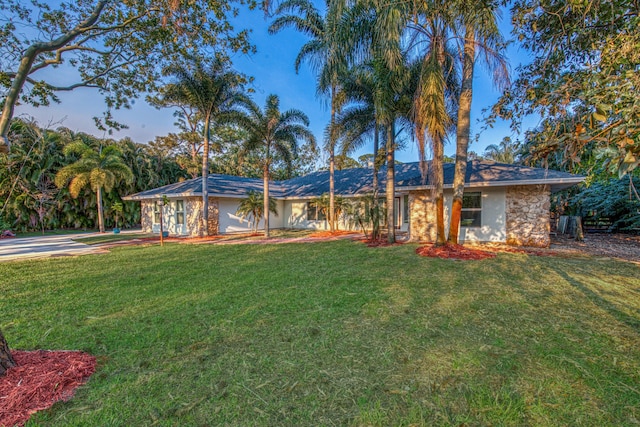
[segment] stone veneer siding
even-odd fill
[[[409,222],[410,238],[411,241],[424,241],[433,242],[436,238],[436,228],[435,205],[431,197],[432,193],[430,190],[422,190],[409,192],[410,224]]]
[[[506,191],[506,232],[507,236],[506,243],[512,245],[523,246],[546,247],[550,246],[550,218],[549,214],[550,206],[550,186],[536,185],[537,186],[518,186],[508,187]]]
[[[153,213],[154,201],[147,201],[143,200],[141,203],[141,227],[143,232],[148,233],[152,233],[153,217]]]
[[[186,199],[185,203],[187,232],[189,236],[195,237],[200,236],[201,221],[202,213],[202,199],[193,197]],[[219,232],[219,214],[218,199],[214,198],[209,198],[209,210],[208,233],[203,233],[206,235],[217,235]]]
[[[195,197],[184,198],[186,219],[187,235],[192,237],[196,237],[200,235],[200,223],[202,208],[202,199]],[[153,223],[153,209],[155,200],[143,200],[141,203],[141,221],[142,231],[148,233],[152,233]],[[209,231],[209,235],[216,235],[219,231],[219,217],[218,200],[215,198],[209,198],[209,222],[208,227]]]

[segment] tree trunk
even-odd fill
[[[264,198],[263,210],[264,222],[264,233],[266,239],[270,238],[269,221],[269,168],[269,163],[266,159],[263,174]],[[267,152],[267,159],[269,154]]]
[[[103,233],[105,232],[104,221],[103,206],[102,199],[102,188],[98,186],[97,191],[97,200],[98,218],[99,233]]]
[[[380,238],[379,222],[378,213],[379,213],[378,190],[379,183],[378,174],[379,169],[377,159],[379,148],[379,132],[377,120],[374,126],[373,169],[373,189],[372,212],[377,217],[372,219],[372,224],[373,222],[371,240],[374,241]]]
[[[331,232],[335,232],[335,113],[336,115],[335,106],[335,86],[332,86],[331,91],[331,115],[330,120],[329,143],[329,170],[330,174],[329,191],[329,223]]]
[[[434,181],[435,202],[436,210],[436,246],[441,246],[445,244],[446,240],[444,220],[444,205],[443,182],[443,162],[444,154],[443,141],[441,136],[433,140],[434,150],[434,157],[432,163],[433,167],[432,170]]]
[[[11,354],[10,350],[1,330],[0,331],[0,376],[4,375],[8,369],[16,366],[16,363]]]
[[[209,157],[210,143],[209,138],[211,114],[209,112],[205,118],[205,121],[203,151],[202,168],[202,199],[203,203],[202,224],[200,232],[200,236],[209,236],[209,208],[208,185]]]
[[[580,241],[580,242],[584,241],[584,233],[582,223],[582,217],[580,216],[576,216],[575,219],[575,237],[576,241]]]
[[[388,133],[386,150],[387,152],[387,166],[386,189],[387,217],[387,239],[388,243],[395,243],[395,223],[394,219],[395,203],[395,161],[394,157],[395,143],[395,130],[394,123],[392,121],[387,128]]]
[[[470,121],[473,87],[473,79],[475,56],[475,31],[473,26],[469,24],[466,29],[466,34],[464,50],[462,84],[459,102],[457,131],[455,169],[453,185],[454,194],[453,195],[448,242],[457,244],[459,239],[459,233],[465,181],[470,133]]]

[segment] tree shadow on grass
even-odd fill
[[[617,320],[633,329],[635,332],[640,333],[640,318],[634,317],[620,310],[616,305],[616,304],[604,298],[584,283],[576,279],[562,270],[559,269],[555,271],[559,274],[558,275],[565,279],[567,283],[580,292],[589,300],[601,309],[604,310],[611,315]],[[635,307],[629,306],[629,309],[637,311],[639,310]]]

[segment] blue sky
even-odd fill
[[[310,118],[311,128],[318,140],[322,141],[323,131],[329,120],[328,102],[316,96],[315,76],[305,63],[297,75],[294,70],[294,61],[299,49],[307,40],[293,29],[286,29],[275,35],[269,35],[267,30],[271,20],[265,20],[262,10],[243,10],[235,21],[236,29],[252,28],[251,40],[258,52],[250,56],[239,54],[233,56],[234,67],[241,72],[254,77],[255,101],[262,106],[266,97],[273,93],[280,97],[281,109],[297,108],[305,112]],[[33,116],[41,126],[63,126],[100,136],[107,136],[95,127],[92,117],[101,115],[106,107],[96,90],[82,88],[69,93],[60,94],[61,103],[46,107],[33,108],[26,106],[17,106],[16,116]],[[176,130],[171,109],[158,110],[146,104],[143,97],[136,101],[132,109],[116,111],[113,116],[130,127],[113,135],[117,138],[128,136],[137,142],[146,143]],[[500,94],[493,86],[482,65],[478,65],[475,73],[472,115],[472,137],[481,131],[482,124],[477,121],[482,118],[482,110],[497,100]],[[515,139],[507,123],[498,123],[495,127],[481,133],[478,141],[471,144],[471,150],[482,154],[487,145],[499,143],[506,135]],[[395,156],[400,162],[418,161],[418,153],[414,141],[408,140],[405,148]],[[509,48],[508,57],[513,71],[519,62],[526,61],[526,55],[514,45]],[[510,25],[506,13],[501,20],[505,37],[509,37]],[[451,155],[456,151],[452,142],[445,147],[446,154]],[[526,125],[535,126],[536,120],[530,120]],[[364,149],[353,157],[368,151]]]

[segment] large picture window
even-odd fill
[[[326,215],[324,211],[325,210],[320,209],[315,203],[311,202],[307,202],[307,220],[310,221],[322,221],[326,220]]]
[[[482,226],[482,194],[479,192],[471,192],[469,193],[464,193],[461,216],[461,227],[478,228]]]
[[[184,202],[184,200],[176,200],[176,224],[179,225],[184,225],[185,223]]]

